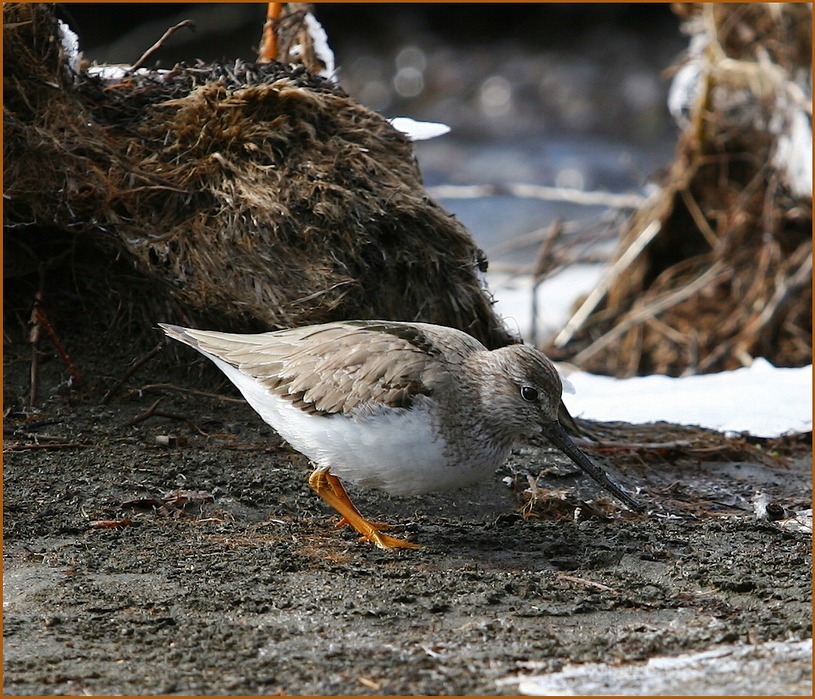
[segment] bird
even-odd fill
[[[308,480],[310,487],[343,517],[339,523],[351,525],[364,539],[381,548],[421,548],[416,543],[385,534],[386,525],[369,521],[356,508],[344,488],[343,481],[365,488],[376,488],[393,495],[416,495],[465,487],[487,478],[503,463],[517,441],[548,441],[559,449],[584,472],[635,512],[644,508],[612,480],[579,449],[557,419],[564,387],[555,366],[541,351],[524,344],[513,344],[491,350],[462,330],[428,323],[384,320],[353,320],[312,325],[255,334],[226,333],[159,323],[166,335],[191,347],[210,359],[235,385],[252,408],[294,448],[309,458],[315,467]]]

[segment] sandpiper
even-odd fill
[[[322,324],[259,334],[232,334],[160,324],[167,335],[194,348],[214,362],[238,388],[251,407],[287,441],[316,464],[308,485],[366,539],[383,548],[417,548],[416,544],[387,535],[361,515],[347,495],[340,480],[398,495],[414,495],[468,486],[486,477],[505,461],[515,441],[544,437],[565,453],[579,468],[632,509],[643,508],[617,485],[577,447],[557,420],[563,386],[555,367],[544,354],[526,345],[510,345],[491,351],[459,329],[423,323],[384,321],[351,321]]]

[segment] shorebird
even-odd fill
[[[540,351],[520,343],[490,350],[461,330],[425,323],[366,320],[328,323],[259,334],[237,334],[191,329],[160,323],[166,335],[192,347],[217,364],[261,418],[316,465],[308,484],[356,530],[380,548],[418,548],[416,544],[384,534],[382,525],[367,521],[352,503],[341,481],[398,495],[414,495],[468,486],[489,476],[506,459],[513,445],[520,440],[545,438],[562,451],[590,477],[632,509],[641,511],[642,507],[593,463],[575,444],[557,420],[563,384],[552,362]]]

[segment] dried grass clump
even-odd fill
[[[409,140],[379,115],[355,103],[338,88],[302,69],[280,64],[176,66],[170,73],[132,74],[113,84],[67,68],[55,19],[47,5],[5,5],[4,157],[6,238],[29,248],[59,240],[85,244],[84,260],[75,254],[69,257],[84,288],[107,289],[111,315],[121,317],[123,305],[146,329],[159,320],[177,319],[237,330],[281,328],[351,318],[423,320],[462,328],[493,348],[513,340],[493,311],[477,275],[485,260],[464,227],[427,197]],[[111,270],[135,269],[130,287],[111,277]]]
[[[811,107],[806,96],[811,79],[811,10],[804,4],[709,4],[679,6],[692,39],[690,63],[697,67],[693,89],[688,94],[686,127],[680,137],[675,158],[657,196],[648,199],[623,233],[607,283],[603,303],[582,308],[550,351],[557,356],[566,356],[586,370],[620,376],[656,373],[676,375],[727,370],[749,364],[753,357],[762,355],[778,366],[801,366],[811,362],[812,252],[811,170],[808,179],[791,165],[811,156],[795,138],[808,128],[811,141]]]

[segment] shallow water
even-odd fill
[[[442,185],[485,185],[532,184],[596,192],[646,194],[649,177],[668,164],[673,154],[673,144],[666,141],[646,149],[630,143],[613,141],[602,136],[576,137],[564,135],[541,135],[524,139],[492,139],[487,142],[457,139],[453,133],[416,144],[416,152],[427,187],[433,195],[433,188]],[[492,262],[529,263],[539,242],[513,250],[509,242],[537,231],[544,231],[556,220],[580,224],[579,229],[595,229],[594,237],[600,242],[616,237],[613,221],[603,224],[609,211],[607,206],[528,198],[499,193],[489,196],[436,197],[437,201],[465,225]]]

